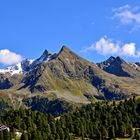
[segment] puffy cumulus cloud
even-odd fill
[[[138,11],[139,9],[139,7],[133,7],[129,5],[125,5],[123,6],[118,8],[114,8],[113,11],[113,19],[118,19],[121,23],[125,25],[127,24],[131,24],[133,26],[133,30],[136,29],[140,28],[140,11]]]
[[[136,50],[136,46],[135,43],[127,43],[129,44],[124,44],[124,46],[122,48],[122,53],[125,55],[132,56],[136,56],[137,54]]]
[[[139,57],[140,55],[140,51],[139,53],[136,49],[136,47],[135,43],[128,43],[121,45],[119,45],[121,44],[117,42],[113,42],[110,38],[109,40],[107,37],[104,37],[100,38],[97,42],[93,43],[90,47],[88,47],[81,51],[86,53],[88,52],[95,51],[96,51],[100,54],[105,55],[123,55],[131,57]]]
[[[108,37],[104,37],[102,38],[98,41],[90,46],[90,47],[86,49],[86,51],[95,50],[101,54],[105,55],[111,53],[112,54],[116,54],[119,50],[119,45],[114,43],[109,39],[106,38]]]
[[[13,52],[11,52],[11,51],[7,49],[2,49],[4,50],[0,50],[0,63],[4,64],[5,65],[12,65],[22,61],[22,56]]]

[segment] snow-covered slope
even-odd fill
[[[30,60],[26,59],[22,61],[23,62],[18,63],[15,65],[7,67],[3,69],[0,69],[0,73],[4,74],[8,73],[12,75],[17,74],[26,74],[24,73],[28,72],[30,65],[32,64],[33,60]]]
[[[35,60],[27,59],[23,60],[22,62],[18,63],[15,65],[11,66],[1,69],[0,68],[0,73],[5,74],[7,73],[11,75],[18,74],[25,74],[31,70],[38,65],[42,63],[47,62],[50,60],[53,55],[49,52],[46,50],[45,50],[41,56],[41,57]]]

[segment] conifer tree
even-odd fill
[[[23,133],[20,140],[28,140],[28,136],[27,133],[23,132]]]
[[[126,129],[124,124],[123,123],[120,127],[120,131],[119,135],[120,137],[124,137],[126,134]]]
[[[56,133],[55,138],[55,140],[60,140],[60,137],[58,133]]]
[[[103,126],[102,127],[101,131],[102,135],[103,138],[108,138],[108,133],[107,129]]]
[[[3,131],[1,131],[0,134],[0,140],[4,140]]]
[[[127,124],[127,133],[131,138],[133,135],[133,129],[132,124]]]
[[[114,126],[111,126],[109,129],[109,138],[114,139],[115,139],[115,131]]]
[[[4,140],[10,140],[10,132],[9,134],[8,130],[4,130],[3,132]]]
[[[64,132],[62,128],[61,127],[58,133],[60,137],[60,140],[64,140],[65,137]]]

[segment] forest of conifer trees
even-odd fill
[[[95,140],[102,140],[120,138],[134,138],[140,140],[140,103],[133,98],[128,100],[122,101],[116,103],[115,100],[113,103],[107,102],[99,102],[87,105],[77,109],[68,113],[63,114],[60,119],[56,119],[50,114],[44,114],[40,112],[33,111],[24,109],[14,110],[10,110],[4,115],[0,117],[0,123],[5,125],[10,128],[10,132],[4,131],[0,133],[0,140],[7,140],[16,139],[15,133],[16,129],[22,132],[21,140],[73,140],[78,137],[82,139],[87,138]]]

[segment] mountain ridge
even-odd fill
[[[5,90],[4,92],[11,96],[18,95],[21,99],[33,97],[38,95],[45,98],[58,99],[62,99],[69,102],[80,103],[88,103],[95,99],[101,99],[105,100],[116,99],[116,100],[133,96],[139,95],[140,91],[140,86],[139,88],[140,80],[139,82],[140,76],[140,72],[133,68],[129,63],[125,62],[122,58],[118,57],[110,57],[110,59],[105,62],[100,64],[96,64],[85,59],[81,57],[64,45],[57,54],[52,54],[45,50],[43,54],[37,59],[32,62],[31,66],[28,70],[24,75],[12,75],[11,77],[3,74],[5,78],[1,78],[0,85],[1,88],[6,82],[10,85],[4,88]],[[115,69],[120,67],[122,71],[129,75],[119,75],[119,76],[115,73],[111,73],[100,67],[102,66],[107,67],[109,62],[109,66],[115,65]],[[13,79],[17,79],[16,81]],[[0,89],[3,90],[3,88]]]
[[[64,44],[58,53],[53,53],[53,54],[46,49],[39,58],[35,59],[25,59],[21,61],[21,62],[14,65],[3,68],[0,68],[0,74],[4,74],[9,73],[11,76],[15,74],[26,74],[26,72],[28,72],[30,68],[29,68],[31,65],[31,69],[32,68],[44,62],[46,62],[52,59],[58,58],[59,56],[63,55],[63,52],[67,53],[68,52],[72,53],[76,56],[83,59],[85,61],[91,62],[89,61],[84,58],[83,58],[72,51],[65,45]],[[104,70],[104,71],[108,72],[109,71],[104,68],[103,69],[103,64],[104,64],[106,68],[108,64],[109,66],[110,64],[110,62],[117,61],[121,63],[119,64],[124,63],[130,63],[128,64],[132,66],[130,67],[136,67],[134,68],[140,67],[140,62],[127,62],[119,56],[113,57],[115,56],[110,56],[107,60],[100,62],[96,63],[92,62],[90,63],[97,64],[97,66]],[[120,75],[114,74],[118,76]],[[109,73],[111,73],[110,71]],[[129,74],[128,76],[130,76]],[[24,66],[25,65],[27,66]]]

